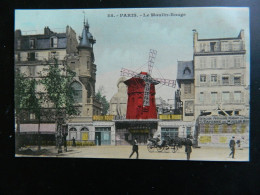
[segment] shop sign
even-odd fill
[[[114,115],[93,115],[93,120],[96,121],[112,121],[114,119]]]
[[[229,116],[225,117],[217,116],[209,116],[207,117],[199,117],[199,124],[235,124],[248,122],[249,120],[248,118],[241,116]]]
[[[137,130],[128,130],[132,133],[149,133],[149,130],[147,129],[141,129]]]
[[[83,141],[87,141],[88,139],[88,132],[82,132],[82,139]]]
[[[164,120],[181,120],[182,119],[182,115],[159,115],[159,119]]]
[[[222,143],[227,143],[227,137],[222,136],[220,137],[219,138],[219,142]]]
[[[211,136],[200,136],[200,143],[210,143],[211,141]]]

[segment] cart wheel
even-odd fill
[[[165,147],[159,146],[157,146],[157,150],[158,152],[162,152],[164,148]]]
[[[147,147],[148,151],[150,152],[154,152],[154,148],[152,144],[148,144]]]
[[[172,152],[174,153],[178,150],[178,146],[176,145],[172,147]]]

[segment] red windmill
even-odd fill
[[[176,87],[176,81],[167,79],[156,78],[152,78],[151,75],[155,58],[158,51],[151,49],[149,55],[148,68],[148,72],[142,72],[138,73],[124,68],[121,69],[121,76],[128,76],[133,77],[125,82],[128,87],[128,98],[126,118],[129,119],[157,119],[157,114],[155,100],[155,85],[160,83],[172,87]]]

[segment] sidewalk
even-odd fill
[[[51,157],[74,158],[98,158],[121,159],[129,159],[129,156],[132,151],[132,146],[95,146],[77,147],[73,147],[69,146],[66,153],[62,147],[63,153],[58,154],[56,146],[44,146],[41,148],[43,152],[41,153],[37,153],[37,145],[29,148],[34,152],[30,153],[24,153],[16,154],[16,157]],[[236,150],[235,159],[229,158],[230,148],[202,147],[200,148],[193,148],[191,155],[191,161],[249,161],[249,149],[247,148],[240,150]],[[162,152],[155,152],[151,153],[148,151],[146,146],[139,146],[139,159],[169,160],[186,160],[186,155],[184,147],[180,148],[175,154],[170,149]],[[131,159],[135,159],[137,154],[134,154]]]

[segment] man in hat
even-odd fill
[[[136,158],[137,160],[139,156],[138,151],[138,144],[136,138],[135,138],[133,143],[132,152],[129,157],[130,159],[132,155],[136,152]]]
[[[235,148],[236,142],[235,141],[235,137],[233,136],[229,143],[229,146],[231,150],[231,154],[230,152],[229,157],[232,155],[233,160],[234,158],[235,152]]]
[[[187,156],[187,160],[190,160],[190,155],[192,151],[192,144],[191,137],[189,134],[185,140],[185,151]]]

